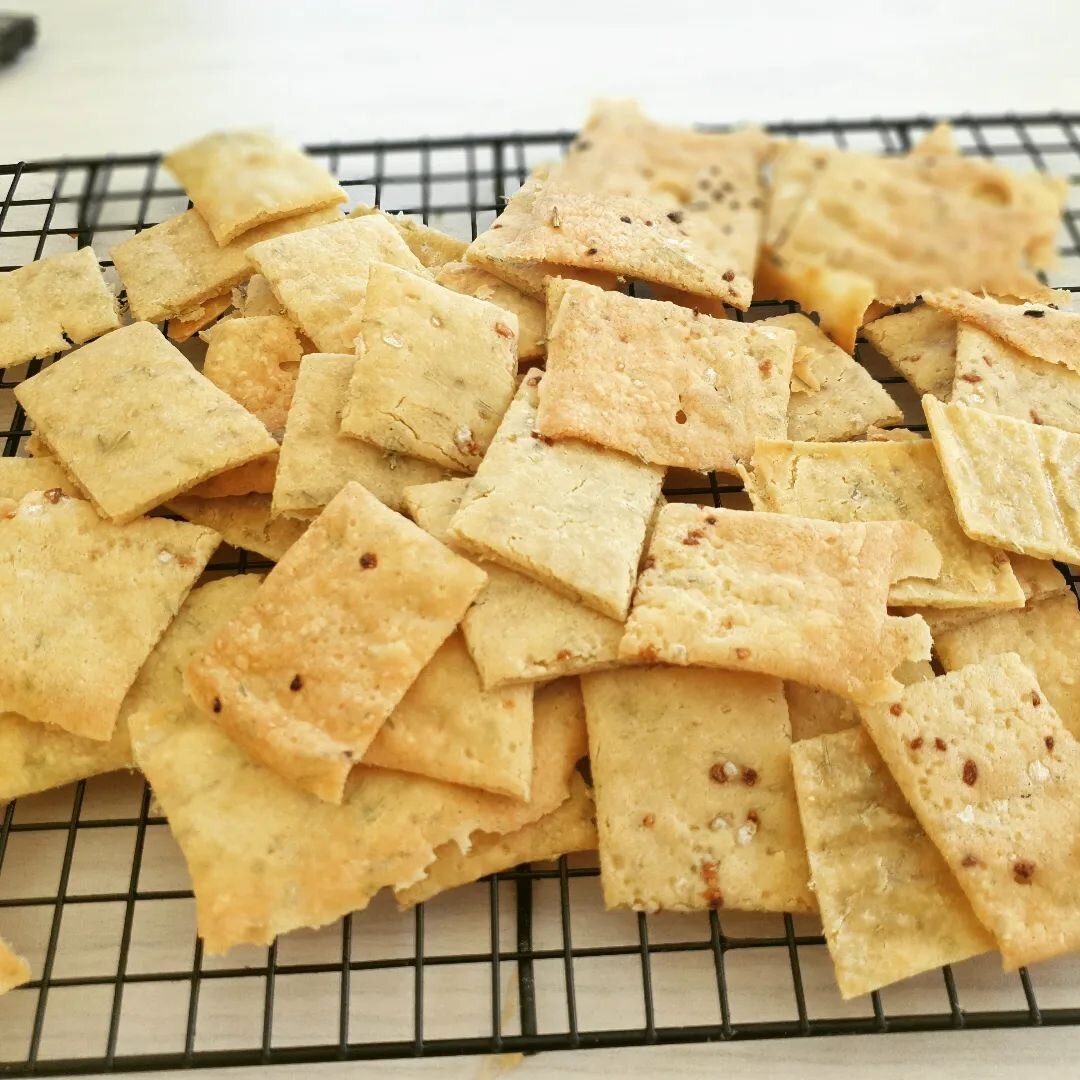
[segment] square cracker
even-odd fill
[[[290,318],[310,337],[320,351],[330,353],[353,353],[366,295],[369,269],[373,262],[389,263],[422,276],[430,275],[402,239],[398,231],[381,215],[348,220],[255,244],[248,251],[257,271],[265,277]]]
[[[782,437],[786,432],[795,336],[787,331],[707,317],[673,303],[636,298],[584,284],[559,281],[548,287],[547,368],[540,388],[536,430],[547,437],[579,439],[625,453],[652,464],[732,473],[738,460],[750,455],[755,437]]]
[[[553,860],[572,852],[594,850],[597,846],[594,799],[580,774],[575,774],[570,781],[571,796],[554,811],[514,832],[506,834],[475,834],[468,853],[463,853],[456,844],[450,843],[438,849],[435,861],[428,866],[426,876],[414,885],[394,893],[400,908],[408,909],[448,890],[477,881],[484,876],[513,868],[525,863]]]
[[[182,353],[148,323],[136,323],[116,331],[18,385],[14,393],[63,466],[71,474],[105,518],[127,522],[207,478],[277,450],[277,444],[256,418],[194,369]]]
[[[664,471],[611,451],[571,441],[550,444],[535,431],[541,373],[527,373],[451,523],[449,539],[474,553],[513,568],[619,621],[626,616],[649,521],[659,495]]]
[[[926,605],[936,607],[1015,607],[1023,605],[1024,595],[1006,554],[966,537],[957,520],[936,453],[929,440],[832,444],[762,441],[757,444],[745,485],[756,510],[836,521],[909,521],[927,530],[942,556],[941,572],[935,579],[911,578],[893,583],[889,593],[889,605]]]
[[[796,804],[789,757],[790,731],[782,684],[776,679],[731,672],[656,668],[599,673],[582,677],[597,816],[602,888],[606,907],[645,911],[725,908],[764,911],[813,911],[815,907]]]
[[[88,247],[41,259],[0,276],[0,369],[14,368],[35,359],[62,352],[118,327],[120,323],[116,299],[104,280],[95,253]]]
[[[1037,678],[1049,702],[1075,737],[1080,737],[1080,693],[1078,689],[1077,659],[1080,655],[1080,619],[1075,596],[1070,593],[1040,600],[1021,610],[996,613],[975,623],[935,634],[935,649],[946,670],[955,670],[1005,651],[1015,652]]]
[[[340,418],[346,402],[355,360],[354,355],[309,354],[301,360],[298,378],[287,420],[273,492],[272,515],[303,518],[314,517],[349,481],[357,481],[393,510],[402,510],[402,492],[407,486],[436,482],[446,473],[432,463],[384,451],[367,443],[340,434]]]
[[[29,458],[0,457],[0,499],[13,499],[17,501],[30,492],[52,491],[58,488],[63,494],[81,497],[78,488],[55,460],[49,456]]]
[[[805,364],[809,369],[811,384],[793,382],[787,413],[787,437],[798,440],[825,441],[849,440],[865,434],[872,426],[882,427],[903,422],[903,412],[885,389],[862,366],[835,344],[805,315],[793,313],[761,320],[756,324],[792,330],[796,335],[795,367]]]
[[[906,576],[936,576],[941,560],[926,531],[909,522],[836,523],[772,514],[707,508],[688,504],[667,504],[659,513],[620,648],[620,656],[680,665],[715,666],[778,676],[857,700],[880,700],[900,687],[892,674],[903,660],[924,660],[930,657],[930,636],[922,619],[888,617],[885,606],[891,582]]]
[[[617,665],[623,625],[521,574],[489,561],[481,564],[489,580],[463,618],[462,632],[485,689],[523,682],[543,681],[560,676],[580,674]],[[416,523],[441,541],[453,545],[447,530],[470,482],[464,478],[406,488],[404,495],[405,506]]]
[[[919,394],[930,394],[943,401],[949,400],[955,373],[957,349],[956,319],[923,303],[909,310],[875,319],[862,328],[862,333],[877,352],[887,360]]]
[[[101,741],[109,740],[124,696],[151,648],[162,634],[220,541],[210,529],[162,519],[146,519],[121,526],[101,520],[89,503],[52,492],[30,494],[0,514],[0,623],[4,628],[4,662],[0,670],[0,713],[11,711],[37,722],[53,724],[73,734]]]
[[[23,958],[17,955],[6,941],[0,938],[0,994],[3,994],[30,981],[32,977],[29,963]]]
[[[206,221],[217,243],[224,245],[257,226],[346,202],[348,197],[327,170],[308,155],[265,131],[213,133],[168,153],[163,163],[185,188],[194,205]]]
[[[926,395],[922,405],[961,526],[969,536],[988,544],[1035,557],[1073,563],[1080,563],[1080,436],[1056,428],[1037,425],[960,404],[944,404]]]
[[[928,970],[961,961],[994,948],[994,941],[977,919],[943,858],[920,826],[866,732],[858,728],[797,743],[791,750],[796,794],[823,928],[842,998],[849,999]]]
[[[1005,653],[905,689],[896,701],[861,709],[863,722],[917,818],[947,862],[981,922],[993,934],[1008,970],[1080,948],[1080,919],[1074,899],[1080,883],[1073,838],[1080,823],[1080,800],[1075,781],[1080,764],[1080,746],[1047,700],[1036,679],[1015,653]]]
[[[427,226],[413,218],[400,213],[388,213],[378,208],[361,204],[350,210],[348,217],[357,218],[374,215],[382,216],[397,229],[407,246],[426,268],[433,271],[462,259],[469,244],[465,241]]]
[[[517,318],[495,305],[459,294],[391,265],[377,262],[370,267],[365,304],[358,328],[356,360],[340,431],[392,452],[410,455],[455,470],[475,471],[514,393],[517,373]]]
[[[210,528],[221,535],[224,542],[234,547],[254,552],[276,562],[300,537],[307,527],[308,522],[286,518],[271,518],[271,496],[264,494],[251,494],[213,498],[198,497],[188,494],[167,501],[166,507],[190,522]]]
[[[485,574],[408,521],[387,508],[357,483],[348,483],[276,565],[250,604],[240,611],[186,670],[186,682],[193,697],[247,752],[300,787],[332,802],[341,802],[346,777],[417,676],[452,630],[484,583]]]
[[[410,772],[528,800],[532,766],[533,687],[527,684],[485,692],[461,632],[455,631],[442,645],[414,681],[374,739],[364,756],[364,764]]]

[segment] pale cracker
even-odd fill
[[[790,731],[782,684],[776,679],[731,672],[656,668],[621,670],[582,677],[597,816],[602,887],[605,907],[645,911],[723,908],[769,911],[812,911],[815,907],[796,804],[789,757]]]
[[[957,348],[956,319],[922,303],[910,310],[878,318],[862,327],[862,333],[876,351],[890,363],[919,394],[929,394],[946,402],[951,392],[955,373]]]
[[[230,290],[204,301],[191,310],[169,320],[167,327],[167,338],[177,343],[183,343],[200,331],[215,323],[233,304],[232,290]]]
[[[101,520],[89,503],[52,492],[32,493],[0,515],[0,621],[5,633],[4,663],[0,671],[0,713],[11,711],[37,722],[53,724],[75,735],[105,741],[111,737],[123,698],[147,655],[173,617],[220,541],[210,529],[162,519],[146,519],[120,526]]]
[[[490,561],[481,564],[489,580],[463,618],[462,628],[469,651],[479,671],[482,685],[487,689],[515,683],[539,681],[604,669],[618,664],[618,647],[623,631],[622,623],[603,615],[527,577]],[[418,524],[442,542],[453,544],[447,530],[469,483],[465,478],[407,488],[404,493],[405,508]]]
[[[187,496],[207,499],[271,493],[275,485],[275,478],[279,455],[277,451],[253,460],[245,464],[219,473],[182,493]]]
[[[235,131],[210,134],[174,150],[164,158],[164,165],[178,179],[205,220],[218,244],[224,245],[257,226],[347,202],[347,195],[325,168],[306,154],[265,131]]]
[[[302,359],[297,383],[287,420],[273,492],[272,515],[305,518],[313,517],[350,481],[357,481],[393,510],[401,510],[403,489],[411,485],[432,483],[443,478],[445,471],[429,462],[386,452],[370,444],[340,434],[340,419],[346,400],[356,357],[350,355],[310,354]]]
[[[17,955],[9,944],[4,939],[0,938],[0,996],[31,980],[32,975],[29,963],[23,958]]]
[[[434,271],[448,264],[455,263],[462,259],[469,243],[430,227],[415,219],[399,213],[388,213],[378,208],[361,204],[350,210],[348,217],[355,218],[376,215],[382,216],[396,228],[409,248],[425,267]]]
[[[399,770],[528,800],[532,769],[533,686],[527,685],[485,691],[461,633],[455,630],[439,648],[414,681],[381,728],[364,755],[364,764]]]
[[[273,561],[278,561],[307,528],[307,522],[288,518],[271,518],[271,497],[265,493],[213,498],[182,495],[168,501],[166,507],[190,522],[210,528],[221,534],[223,540],[234,547],[257,553]]]
[[[1033,424],[959,404],[944,404],[927,395],[922,402],[933,440],[962,527],[969,536],[992,545],[1036,557],[1074,563],[1080,562],[1080,435]]]
[[[908,576],[936,576],[941,560],[927,532],[910,522],[876,522],[847,524],[672,503],[660,509],[620,649],[620,656],[653,662],[724,667],[778,676],[857,700],[878,700],[899,688],[892,674],[902,661],[929,659],[930,635],[922,619],[887,617],[886,603],[890,582]]]
[[[345,780],[353,764],[360,761],[378,730],[457,623],[486,580],[484,574],[354,483],[348,483],[271,571],[253,601],[232,620],[186,671],[186,684],[198,704],[215,718],[246,751],[302,788],[332,802],[341,802]]]
[[[795,786],[816,898],[820,908],[824,933],[842,998],[849,999],[934,968],[956,963],[994,948],[994,941],[977,919],[943,858],[920,826],[866,732],[858,728],[797,743],[791,750]]]
[[[129,521],[207,478],[277,450],[277,444],[259,421],[194,369],[187,359],[154,326],[137,322],[112,333],[18,385],[14,393],[63,466],[83,488],[103,516],[118,522]]]
[[[357,357],[341,422],[341,434],[354,436],[390,452],[407,454],[456,471],[475,472],[514,394],[517,369],[517,318],[497,306],[452,291],[392,265],[376,262],[370,268],[364,309],[358,326]]]
[[[1005,653],[906,689],[895,701],[861,709],[863,722],[923,828],[945,858],[980,921],[995,937],[1007,971],[1080,947],[1080,920],[1074,899],[1080,883],[1072,837],[1080,824],[1080,800],[1075,781],[1080,764],[1080,746],[1064,725],[1030,671],[1015,653]]]
[[[274,294],[267,279],[260,274],[254,273],[245,284],[234,290],[234,302],[239,313],[246,317],[253,317],[269,315],[284,315],[284,307]]]
[[[29,493],[35,491],[50,491],[58,489],[64,494],[79,497],[79,490],[52,456],[30,458],[12,457],[0,457],[0,498],[19,500]]]
[[[610,451],[575,442],[550,443],[534,434],[540,372],[527,373],[451,523],[449,538],[474,553],[511,567],[619,621],[626,616],[650,517],[660,493],[663,470]]]

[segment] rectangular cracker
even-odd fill
[[[298,379],[286,424],[273,491],[272,515],[302,518],[314,517],[349,481],[357,481],[393,510],[402,510],[402,492],[411,485],[432,483],[443,478],[445,471],[429,462],[386,452],[370,444],[340,434],[340,418],[346,402],[355,360],[353,355],[309,354],[301,360]]]
[[[30,981],[32,977],[30,966],[26,960],[16,954],[8,942],[0,937],[0,996]]]
[[[850,999],[928,970],[976,956],[995,947],[992,938],[979,922],[943,858],[922,829],[865,731],[858,728],[797,743],[791,750],[795,787],[813,882],[827,944],[842,998]]]
[[[402,240],[399,232],[382,216],[348,219],[315,229],[258,243],[248,250],[257,271],[265,277],[290,318],[308,335],[322,353],[353,353],[366,294],[369,269],[373,262],[385,262],[426,277],[429,273]]]
[[[231,289],[217,296],[204,301],[191,310],[169,320],[166,331],[168,339],[177,343],[183,343],[200,331],[215,323],[234,303]]]
[[[186,683],[196,703],[215,718],[248,753],[302,788],[332,802],[341,802],[346,777],[424,666],[449,635],[487,579],[480,570],[389,509],[356,482],[347,484],[271,571],[253,601],[232,620],[186,670]]]
[[[926,605],[934,607],[1018,607],[1024,603],[1024,594],[1005,553],[968,538],[959,525],[935,450],[929,440],[833,444],[763,441],[757,443],[745,485],[756,510],[843,522],[858,521],[909,521],[927,530],[942,556],[941,573],[934,579],[911,578],[893,583],[889,593],[889,605]]]
[[[164,158],[164,165],[180,181],[219,245],[225,245],[257,226],[347,202],[347,195],[326,169],[307,154],[265,131],[236,131],[211,134],[175,149]]]
[[[341,432],[374,444],[386,451],[413,456],[453,470],[475,472],[515,391],[517,371],[517,318],[495,305],[456,293],[390,264],[375,262],[370,267],[365,303],[358,329],[355,365],[341,422]]]
[[[582,677],[596,806],[602,886],[605,906],[651,912],[722,908],[764,911],[813,911],[815,907],[796,804],[789,757],[790,731],[782,684],[776,679],[731,672],[656,668],[599,673]]]
[[[536,428],[545,437],[578,439],[634,456],[651,464],[733,473],[737,461],[749,457],[755,437],[782,437],[786,430],[795,336],[788,331],[711,318],[668,302],[640,299],[583,284],[558,281],[548,288],[547,368],[540,388]]]
[[[898,619],[885,613],[890,582],[908,576],[935,576],[941,561],[926,531],[908,522],[836,523],[764,513],[715,509],[687,504],[668,504],[660,509],[620,649],[622,658],[683,665],[715,666],[778,676],[857,700],[878,700],[899,688],[892,673],[903,660],[924,660],[930,657],[930,637],[924,622],[917,617]]]
[[[528,799],[532,768],[533,686],[523,685],[485,692],[461,633],[456,631],[446,639],[414,681],[373,740],[364,756],[364,764],[411,772],[520,799]]]
[[[198,482],[277,450],[277,445],[263,424],[193,368],[184,355],[151,325],[135,322],[83,348],[63,364],[54,365],[16,386],[15,395],[64,467],[82,487],[102,515],[117,522],[130,521]]]
[[[435,229],[401,213],[388,213],[378,208],[361,204],[350,210],[348,217],[356,218],[374,215],[382,216],[396,228],[411,251],[428,270],[436,271],[443,266],[460,261],[468,247],[468,242]]]
[[[622,620],[626,616],[648,524],[660,492],[664,471],[617,453],[576,442],[550,443],[535,434],[541,374],[535,370],[526,375],[451,523],[449,538],[474,553],[513,568],[612,618]]]
[[[947,862],[981,922],[995,936],[1006,971],[1080,948],[1080,918],[1074,900],[1079,882],[1072,837],[1080,823],[1080,808],[1075,780],[1080,763],[1080,746],[1051,706],[1033,674],[1015,653],[1005,653],[906,689],[895,701],[861,709],[863,722],[917,818]]]
[[[166,628],[220,541],[217,534],[208,529],[162,519],[145,519],[123,526],[101,520],[90,504],[54,491],[30,494],[0,513],[0,621],[4,629],[4,661],[0,669],[0,713],[11,711],[35,722],[52,724],[72,734],[101,741],[111,738],[122,700],[148,653]]]
[[[94,250],[88,247],[41,259],[12,271],[0,274],[0,369],[12,369],[35,359],[62,352],[118,327],[120,323],[117,302],[103,277]]]
[[[929,394],[943,401],[949,400],[955,373],[957,349],[956,319],[923,303],[910,310],[889,315],[871,321],[862,328],[862,333],[876,351],[890,363],[920,395]]]
[[[792,330],[796,337],[796,366],[806,365],[812,381],[793,382],[787,413],[787,434],[790,439],[824,442],[854,439],[865,434],[872,426],[883,427],[903,422],[903,412],[886,390],[855,360],[835,344],[805,315],[794,313],[761,320],[756,324]]]
[[[395,892],[395,898],[402,909],[409,909],[446,891],[474,882],[487,875],[507,870],[525,863],[553,860],[571,852],[593,850],[598,846],[593,798],[582,777],[576,773],[571,779],[569,798],[553,812],[510,834],[476,834],[468,852],[463,854],[456,844],[450,843],[438,849],[435,861],[428,866],[426,876],[412,887]]]
[[[55,460],[49,456],[29,458],[0,457],[0,499],[21,500],[26,494],[36,491],[51,491],[58,489],[64,494],[79,497],[78,488]]]
[[[970,537],[991,545],[1035,557],[1073,563],[1080,562],[1080,435],[1029,423],[960,404],[944,404],[926,395],[922,405],[961,526]]]
[[[595,671],[617,665],[623,625],[529,578],[490,561],[481,564],[489,580],[463,618],[462,632],[485,689]],[[406,488],[403,504],[416,523],[438,539],[453,546],[448,528],[470,482],[464,478]]]
[[[261,493],[215,498],[203,498],[191,495],[182,495],[168,501],[166,507],[189,522],[210,528],[221,535],[224,542],[236,548],[253,552],[273,561],[278,561],[307,528],[308,522],[287,518],[272,518],[271,513],[271,498]]]

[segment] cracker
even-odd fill
[[[19,500],[28,493],[36,491],[52,491],[59,489],[63,494],[79,497],[79,491],[69,477],[53,458],[46,456],[32,458],[0,457],[0,498]]]
[[[941,555],[941,571],[935,579],[912,578],[895,582],[889,590],[890,605],[926,605],[936,607],[1018,607],[1025,599],[1006,554],[966,537],[957,519],[935,450],[930,441],[839,443],[760,442],[755,449],[746,486],[756,510],[843,522],[860,521],[910,521],[928,531]]]
[[[302,352],[300,340],[292,324],[282,316],[234,318],[220,324],[205,336],[208,346],[202,370],[207,378],[258,418],[277,439],[281,437],[295,386]]]
[[[359,325],[356,360],[340,430],[391,452],[417,457],[453,470],[475,471],[515,391],[517,367],[515,316],[492,304],[453,292],[395,266],[376,262],[370,268],[365,305]]]
[[[917,818],[947,862],[981,922],[995,937],[1007,971],[1080,947],[1080,923],[1075,904],[1078,874],[1071,837],[1080,823],[1080,808],[1075,780],[1080,763],[1080,746],[1064,725],[1030,671],[1015,653],[1005,653],[906,689],[895,701],[861,709],[862,720]]]
[[[910,310],[878,318],[862,327],[862,333],[877,352],[886,359],[919,395],[930,394],[943,401],[949,400],[955,373],[957,345],[956,319],[927,305],[918,305]]]
[[[612,618],[622,620],[626,616],[649,520],[660,492],[663,470],[610,451],[575,442],[550,443],[534,435],[541,373],[533,371],[525,377],[451,523],[449,538],[473,553],[508,566]]]
[[[717,666],[778,676],[857,700],[879,700],[900,686],[891,674],[903,660],[928,660],[931,640],[924,622],[919,618],[898,619],[885,614],[890,582],[907,576],[936,576],[941,561],[926,531],[909,522],[837,523],[759,513],[669,503],[659,513],[620,649],[620,656],[683,665]]]
[[[978,662],[1005,651],[1015,652],[1036,677],[1048,701],[1074,736],[1080,735],[1080,697],[1076,664],[1080,649],[1080,619],[1075,596],[1071,593],[1040,600],[1021,610],[997,613],[972,624],[942,632],[935,636],[935,649],[945,669],[951,671]]]
[[[737,460],[749,457],[755,437],[781,437],[785,434],[795,336],[783,330],[711,318],[671,303],[636,298],[584,284],[559,282],[549,288],[547,366],[540,388],[536,428],[545,437],[578,439],[632,455],[651,464],[733,473]]]
[[[420,882],[394,895],[401,908],[408,909],[448,890],[477,881],[486,875],[510,869],[524,863],[552,860],[569,853],[596,849],[597,843],[594,801],[580,774],[571,778],[571,796],[554,811],[510,834],[475,834],[469,852],[464,854],[456,844],[450,843],[439,848],[434,862],[428,866],[426,875]]]
[[[167,335],[170,340],[179,343],[183,343],[199,332],[217,321],[221,315],[233,305],[232,291],[230,290],[202,302],[190,311],[169,320],[167,328]]]
[[[0,670],[0,713],[11,711],[37,722],[53,724],[74,735],[104,741],[112,735],[122,700],[145,658],[172,618],[217,546],[220,538],[212,530],[161,519],[146,519],[121,526],[101,520],[88,503],[53,491],[29,494],[0,519],[0,623],[4,628],[4,662]]]
[[[528,799],[532,766],[533,688],[528,685],[485,691],[461,633],[455,631],[441,646],[414,681],[363,755],[365,764],[411,772],[522,799]]]
[[[89,247],[41,259],[0,276],[0,369],[18,367],[34,359],[62,352],[120,326],[117,302],[104,280],[94,251]]]
[[[245,317],[253,317],[284,314],[284,307],[274,294],[267,279],[260,274],[253,273],[245,285],[235,290],[235,299],[238,312]]]
[[[187,686],[198,704],[215,718],[247,752],[300,787],[332,802],[341,802],[346,777],[419,673],[456,625],[486,579],[480,570],[386,507],[357,483],[348,483],[270,573],[250,605],[239,612],[186,671]]]
[[[926,395],[922,405],[962,528],[972,538],[1027,555],[1073,563],[1080,562],[1080,436],[958,404],[944,404]]]
[[[798,743],[791,750],[795,786],[815,893],[820,908],[825,937],[842,998],[849,999],[934,968],[958,962],[994,948],[994,941],[978,920],[940,853],[923,831],[867,735],[859,728]]]
[[[794,313],[761,320],[756,324],[791,330],[796,335],[795,369],[802,374],[793,381],[787,416],[787,437],[799,440],[832,441],[853,439],[867,432],[871,426],[885,426],[903,422],[903,413],[885,389],[864,368],[830,340],[811,320],[802,314]]]
[[[378,208],[360,204],[349,211],[349,218],[355,218],[376,215],[382,216],[396,228],[408,247],[424,266],[433,271],[462,259],[468,246],[468,242],[429,227],[413,218],[397,213],[388,213]]]
[[[485,689],[588,672],[616,666],[623,625],[529,578],[492,562],[481,564],[489,580],[463,618],[461,630]],[[404,493],[404,504],[415,522],[442,542],[450,543],[449,525],[469,483],[465,478],[407,488]]]
[[[780,680],[740,673],[655,668],[613,671],[582,678],[596,803],[602,889],[606,907],[645,911],[725,908],[764,911],[812,911],[815,907],[795,800],[789,757],[790,729]]]
[[[268,281],[290,318],[308,335],[322,353],[352,353],[366,296],[369,268],[373,262],[386,262],[425,277],[428,272],[406,245],[397,230],[381,215],[349,220],[256,244],[248,250],[255,267]]]
[[[307,528],[307,522],[286,518],[271,518],[271,497],[262,493],[214,498],[202,498],[190,495],[182,495],[168,501],[167,508],[190,522],[210,528],[220,534],[224,542],[234,547],[257,553],[273,561],[278,561]]]
[[[275,452],[218,474],[185,491],[183,495],[206,499],[233,497],[255,494],[269,494],[274,490],[279,454]]]
[[[260,225],[347,202],[347,195],[324,167],[296,148],[264,131],[212,133],[172,151],[164,158],[164,166],[175,175],[204,219],[218,244],[224,245]]]
[[[446,474],[432,463],[387,452],[374,446],[340,434],[340,419],[346,400],[356,357],[349,355],[313,354],[303,357],[282,444],[276,482],[273,486],[272,515],[303,518],[314,517],[349,481],[357,481],[393,510],[402,510],[402,493],[408,486],[436,482]]]
[[[203,480],[277,450],[277,445],[260,422],[193,368],[189,361],[151,325],[137,322],[83,348],[63,364],[55,364],[15,387],[15,395],[51,447],[60,463],[75,479],[104,516],[118,522],[128,521]]]
[[[16,954],[8,942],[0,937],[0,994],[3,994],[30,981],[32,977],[30,966],[26,960]]]

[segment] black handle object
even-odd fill
[[[12,63],[22,51],[34,44],[37,34],[36,20],[30,16],[0,13],[0,68]]]

